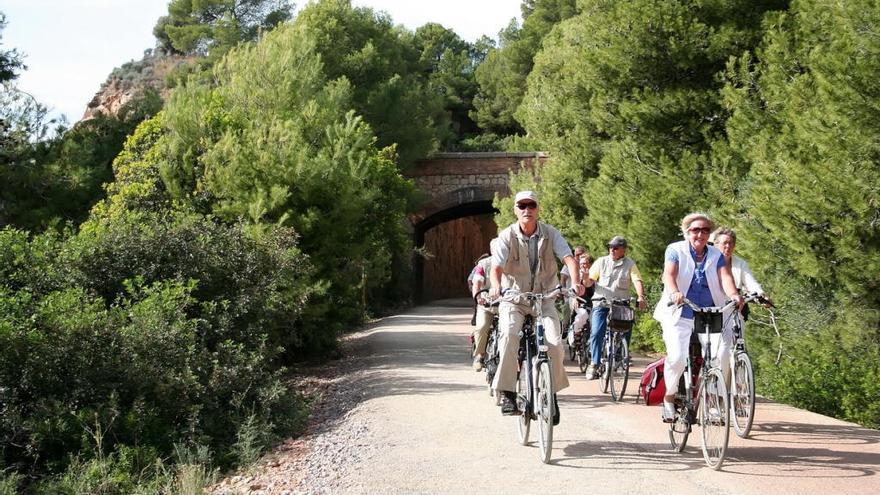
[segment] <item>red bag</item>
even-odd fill
[[[658,405],[661,403],[666,392],[664,376],[665,357],[659,360],[654,362],[647,366],[642,376],[638,394],[644,399],[646,405],[651,406]]]

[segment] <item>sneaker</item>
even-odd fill
[[[516,403],[516,396],[514,392],[510,391],[503,391],[501,399],[501,411],[502,415],[508,416],[513,415],[518,415],[519,413]]]
[[[483,358],[480,356],[478,356],[474,358],[473,363],[473,368],[475,372],[478,372],[483,370],[484,369]]]
[[[557,399],[557,394],[553,393],[554,409],[554,413],[553,422],[554,426],[555,426],[559,425],[560,421],[560,411]]]
[[[585,373],[586,379],[589,380],[595,380],[599,378],[598,370],[597,369],[597,365],[593,364],[590,364],[587,369]]]
[[[675,421],[675,408],[674,404],[669,402],[663,401],[661,407],[661,416],[664,423],[671,423]]]

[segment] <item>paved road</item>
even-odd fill
[[[728,459],[720,473],[705,467],[699,447],[698,429],[683,454],[671,452],[658,408],[634,403],[641,366],[636,367],[624,402],[614,403],[598,390],[597,382],[586,382],[571,362],[567,368],[572,386],[559,394],[562,422],[557,428],[550,465],[540,463],[536,446],[519,446],[515,439],[515,419],[502,416],[487,392],[484,373],[473,373],[467,353],[470,311],[449,301],[421,307],[380,321],[351,339],[348,358],[360,363],[349,379],[363,399],[343,415],[338,428],[351,421],[366,425],[366,447],[333,483],[333,492],[394,494],[399,493],[579,493],[600,490],[605,493],[707,494],[880,494],[880,432],[765,400],[759,402],[750,440],[741,440],[732,433]]]

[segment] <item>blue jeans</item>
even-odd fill
[[[610,309],[606,307],[602,307],[594,306],[591,315],[591,329],[590,342],[591,363],[596,366],[600,363],[607,323],[607,316]],[[632,331],[624,333],[625,341],[629,344]]]

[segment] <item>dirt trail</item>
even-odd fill
[[[487,392],[484,374],[472,371],[467,355],[470,309],[442,302],[383,319],[349,340],[347,365],[335,391],[340,401],[328,401],[328,419],[297,445],[298,455],[277,453],[254,478],[247,493],[496,493],[509,490],[525,493],[573,493],[602,490],[607,493],[744,494],[874,494],[880,491],[880,432],[765,400],[759,400],[751,439],[741,440],[732,431],[729,455],[720,473],[706,467],[699,449],[699,429],[695,429],[684,454],[672,452],[657,408],[635,403],[636,384],[646,360],[637,359],[624,402],[616,403],[599,391],[597,382],[587,382],[570,362],[567,368],[572,386],[559,394],[562,422],[556,429],[550,465],[540,463],[536,445],[521,446],[516,443],[514,418],[502,416]]]

